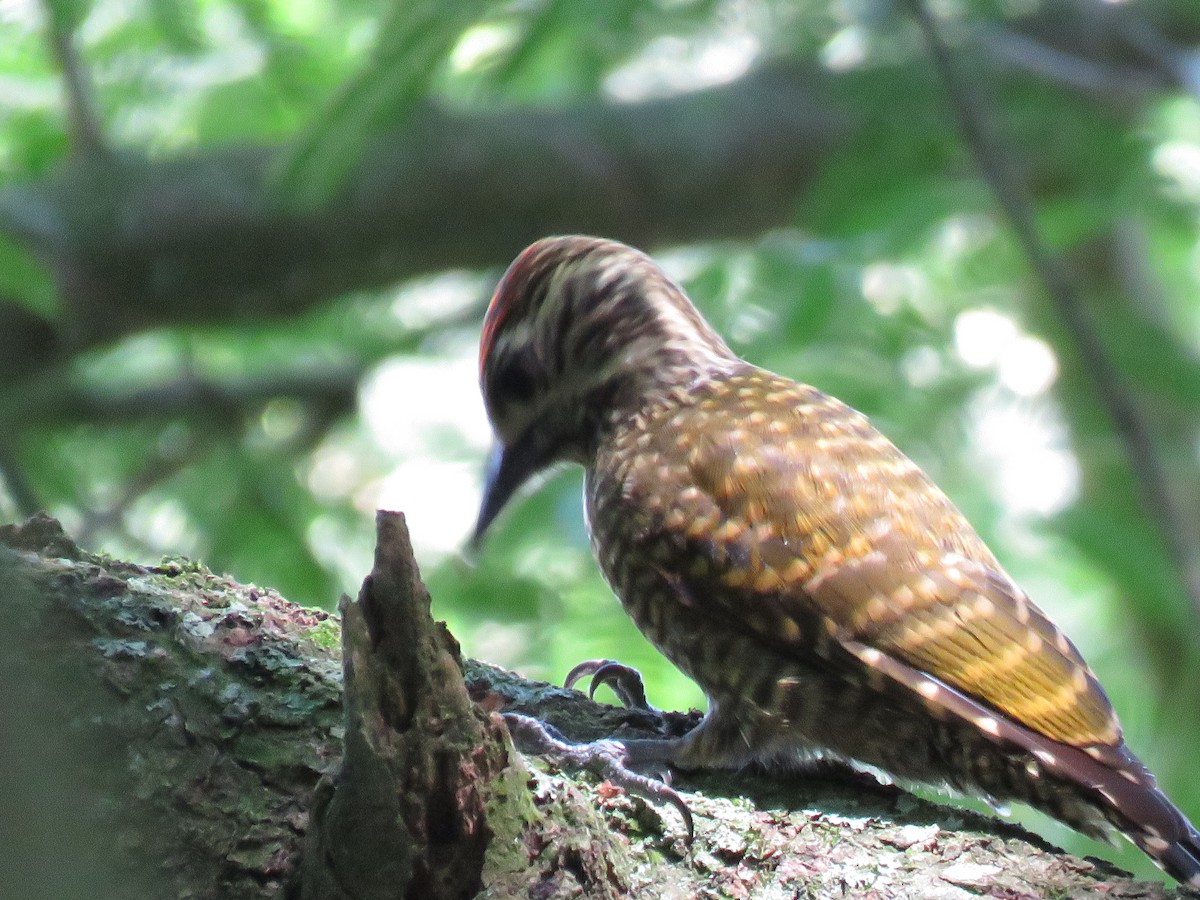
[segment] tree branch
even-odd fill
[[[82,552],[50,518],[0,528],[0,585],[9,631],[0,669],[6,693],[0,749],[16,793],[0,791],[0,821],[20,822],[12,863],[0,868],[0,894],[34,900],[120,891],[141,896],[276,897],[304,866],[328,863],[302,851],[317,814],[330,808],[329,786],[318,788],[319,777],[336,770],[344,743],[368,739],[386,755],[414,738],[398,725],[450,734],[462,718],[495,723],[488,713],[506,708],[545,718],[576,740],[609,735],[645,736],[686,727],[695,717],[602,707],[577,692],[530,681],[483,663],[462,660],[465,691],[451,664],[413,670],[385,630],[419,628],[403,610],[365,614],[397,617],[382,631],[356,612],[347,641],[360,712],[343,709],[338,619],[181,560],[147,568]],[[508,748],[510,765],[474,787],[505,793],[506,802],[485,805],[489,834],[482,869],[483,897],[694,896],[706,891],[732,896],[1028,896],[1181,897],[1185,894],[1125,877],[1108,865],[1065,855],[1018,828],[832,770],[799,777],[740,775],[689,776],[679,784],[697,820],[696,844],[688,850],[679,821],[586,775],[549,771],[537,760],[524,760]],[[424,718],[422,696],[388,680],[415,671],[437,672],[427,689],[469,695],[477,705],[438,702],[436,719]],[[343,814],[370,816],[391,782],[383,778],[367,791],[345,789]],[[447,765],[422,768],[445,754],[421,751],[391,774],[458,771]],[[422,795],[418,777],[404,803],[460,802],[459,792]],[[441,625],[434,658],[453,661],[457,651]],[[416,578],[411,557],[394,545],[381,553]],[[363,588],[374,597],[394,590],[377,573]],[[446,819],[441,813],[419,823],[421,829]]]
[[[820,166],[880,118],[911,122],[925,119],[931,99],[910,67],[898,65],[840,74],[805,65],[772,65],[721,87],[667,99],[624,105],[591,101],[560,109],[510,108],[451,113],[428,105],[365,149],[348,187],[326,205],[307,211],[285,209],[271,190],[270,175],[283,148],[264,146],[151,161],[132,154],[75,158],[53,177],[0,187],[0,234],[34,253],[52,269],[64,301],[64,316],[50,342],[27,320],[7,340],[29,365],[0,361],[0,376],[29,368],[48,352],[64,354],[147,327],[292,315],[346,290],[372,288],[427,272],[502,265],[531,240],[554,232],[583,231],[608,235],[642,246],[753,236],[794,222],[798,205]],[[1114,16],[1095,16],[1072,0],[1051,0],[1026,17],[1005,21],[1006,32],[1029,40],[1039,60],[1069,61],[1073,74],[1121,71],[1130,85],[1170,87],[1170,71],[1131,48]],[[1155,33],[1178,47],[1195,37],[1196,22],[1185,8],[1155,24]],[[1091,101],[1127,109],[1131,94],[1101,95],[1091,90]],[[886,109],[865,105],[869,97],[885,97]],[[1013,68],[1001,62],[994,74],[1011,78]],[[987,45],[986,29],[966,36]],[[882,88],[899,82],[910,86],[904,93]],[[11,317],[0,304],[0,322]],[[22,348],[42,345],[41,355]]]
[[[100,424],[152,421],[186,417],[199,421],[218,420],[239,424],[246,416],[258,413],[269,400],[288,397],[318,411],[342,413],[353,408],[365,365],[308,366],[302,368],[228,378],[215,378],[187,375],[162,383],[122,392],[92,389],[59,376],[43,379],[0,396],[0,421],[23,427],[70,422]]]
[[[79,157],[93,157],[107,154],[107,146],[94,98],[94,93],[88,72],[79,56],[74,37],[76,22],[68,21],[68,9],[74,9],[74,4],[57,3],[52,0],[43,0],[48,32],[48,43],[62,74],[71,149]]]
[[[579,230],[618,236],[643,245],[760,233],[789,219],[796,197],[845,125],[829,105],[813,99],[820,80],[799,71],[766,70],[727,86],[679,98],[620,106],[594,102],[562,110],[517,109],[462,115],[426,106],[368,148],[349,186],[325,206],[309,211],[283,209],[269,186],[276,148],[229,150],[159,162],[133,158],[75,160],[53,178],[0,188],[0,231],[27,247],[52,267],[65,301],[73,346],[88,346],[146,326],[223,321],[297,313],[338,292],[377,286],[422,273],[499,264],[545,233]]]
[[[26,475],[24,466],[11,442],[10,435],[0,436],[0,480],[21,515],[31,516],[44,508],[37,490]]]
[[[1195,534],[1175,495],[1152,438],[1147,419],[1111,358],[1090,318],[1078,283],[1063,261],[1043,242],[1036,225],[1033,201],[1002,147],[1002,141],[991,128],[974,88],[960,72],[924,0],[904,0],[921,27],[936,68],[945,85],[968,148],[1045,291],[1074,340],[1096,394],[1106,408],[1135,477],[1147,513],[1157,523],[1159,534],[1170,554],[1193,607],[1194,616],[1200,621],[1200,537]]]
[[[1000,63],[1028,71],[1048,80],[1106,98],[1128,97],[1132,100],[1144,100],[1148,95],[1160,92],[1166,83],[1160,72],[1112,65],[1069,53],[1011,29],[985,26],[972,31],[969,38]]]
[[[344,596],[341,603],[343,685],[346,713],[344,752],[338,776],[318,786],[300,875],[303,900],[366,900],[405,897],[451,900],[473,896],[482,888],[486,849],[502,831],[501,821],[519,821],[530,803],[523,784],[512,778],[511,747],[502,720],[473,705],[467,695],[459,646],[444,626],[431,619],[429,595],[417,571],[403,515],[380,511],[376,517],[377,541],[375,563],[355,603]]]
[[[142,463],[139,469],[122,485],[114,498],[101,507],[85,508],[76,531],[79,541],[88,544],[98,543],[97,534],[106,528],[120,528],[124,540],[133,544],[150,559],[155,555],[145,543],[127,532],[124,526],[124,516],[137,500],[156,485],[171,478],[203,456],[210,446],[210,436],[207,432],[199,436],[189,432],[181,442],[174,442],[154,449]]]

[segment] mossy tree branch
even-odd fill
[[[836,771],[802,777],[698,776],[680,784],[697,819],[696,845],[687,848],[676,817],[584,776],[552,771],[510,749],[496,712],[507,708],[543,717],[574,739],[649,734],[688,726],[688,716],[622,710],[458,656],[452,637],[432,618],[398,519],[384,515],[375,570],[356,604],[344,604],[345,636],[335,616],[295,606],[273,592],[179,561],[148,568],[83,552],[46,516],[0,530],[0,596],[9,630],[0,668],[6,695],[2,753],[12,790],[0,791],[0,824],[12,825],[0,874],[0,895],[33,898],[138,896],[239,897],[446,896],[523,897],[715,896],[908,897],[1178,897],[1182,893],[1125,877],[1110,866],[1065,855],[1012,825],[926,802]],[[344,708],[339,645],[345,641],[350,689]],[[357,860],[328,869],[338,843]],[[346,822],[384,822],[395,831],[346,826]],[[372,881],[370,891],[354,890],[350,872]]]

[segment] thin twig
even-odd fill
[[[45,0],[43,4],[46,16],[49,44],[63,77],[70,145],[77,156],[98,156],[108,152],[100,118],[97,111],[91,80],[75,46],[74,23],[66,21],[55,3]]]
[[[76,530],[79,539],[88,545],[95,543],[97,533],[108,528],[120,528],[126,540],[137,541],[124,525],[123,518],[130,508],[150,490],[187,468],[204,455],[211,446],[210,435],[206,432],[203,439],[197,439],[192,433],[187,436],[182,446],[159,450],[147,459],[141,469],[132,475],[115,498],[103,508],[92,508],[85,510],[82,522]]]
[[[1140,69],[1118,66],[1101,59],[1090,59],[1050,45],[1034,37],[1010,28],[987,24],[971,29],[969,38],[988,55],[999,62],[1074,89],[1110,98],[1115,96],[1138,100],[1162,90],[1163,78]]]
[[[352,409],[365,366],[357,364],[292,369],[226,378],[198,377],[185,373],[172,381],[121,391],[110,386],[81,385],[58,374],[0,397],[0,425],[14,429],[36,425],[58,426],[67,423],[98,423],[107,425],[179,418],[194,420],[238,420],[241,416],[257,414],[263,405],[276,398],[290,398],[302,404],[342,412]]]
[[[36,489],[26,474],[15,446],[6,438],[0,438],[0,477],[8,494],[21,515],[27,517],[45,509]]]
[[[1113,30],[1132,48],[1140,53],[1162,73],[1163,77],[1172,81],[1192,95],[1194,99],[1200,99],[1200,74],[1186,52],[1172,41],[1143,16],[1136,15],[1113,4],[1101,4],[1094,1],[1095,13],[1109,16],[1114,23]]]
[[[1123,445],[1143,504],[1156,525],[1197,615],[1200,619],[1200,545],[1171,489],[1169,479],[1154,445],[1148,422],[1109,355],[1087,313],[1080,288],[1062,260],[1049,249],[1038,233],[1031,196],[1002,150],[1002,142],[992,130],[973,86],[963,77],[941,35],[937,23],[922,0],[904,0],[921,29],[938,72],[944,82],[967,145],[1033,269],[1069,332],[1073,335],[1086,372]]]

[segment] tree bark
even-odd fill
[[[482,888],[486,849],[497,833],[494,823],[518,817],[523,791],[513,780],[503,720],[474,705],[468,695],[458,646],[446,628],[431,619],[429,594],[420,580],[402,515],[378,513],[376,561],[357,602],[341,601],[345,735],[342,761],[337,776],[317,787],[297,892],[306,900],[337,898],[471,898]]]
[[[834,770],[801,777],[694,775],[679,784],[698,822],[695,843],[688,848],[678,817],[584,775],[561,772],[513,751],[497,712],[510,709],[542,717],[573,739],[677,733],[695,723],[696,714],[654,714],[596,705],[581,695],[461,657],[451,635],[432,619],[399,516],[380,514],[376,565],[357,602],[342,601],[342,620],[179,559],[148,568],[83,552],[46,516],[0,530],[0,590],[8,631],[1,659],[4,779],[0,782],[0,894],[24,898],[186,897],[190,898],[333,897],[694,897],[1183,897],[1157,883],[1135,882],[1105,863],[1071,857],[1012,825],[923,800]]]
[[[34,369],[47,351],[70,352],[149,327],[295,315],[340,292],[377,287],[425,273],[503,264],[529,242],[548,233],[579,231],[609,235],[646,245],[757,234],[788,219],[798,193],[841,130],[838,114],[812,97],[819,84],[809,72],[770,68],[725,86],[683,97],[625,105],[591,102],[565,109],[508,109],[501,112],[454,113],[428,104],[365,149],[349,183],[324,204],[307,210],[290,206],[279,193],[273,175],[286,146],[244,147],[156,161],[132,155],[80,157],[47,178],[0,187],[0,235],[26,247],[49,267],[62,302],[62,320],[54,325],[0,301],[0,335],[20,328],[23,339],[6,341],[18,357],[0,361],[0,378]]]

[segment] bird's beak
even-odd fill
[[[486,466],[483,494],[476,524],[468,545],[473,551],[478,548],[487,529],[519,488],[547,463],[535,430],[530,430],[509,446],[497,440],[490,452]]]
[[[487,529],[511,496],[514,488],[505,488],[501,480],[501,471],[504,467],[506,446],[497,440],[489,452],[485,466],[483,493],[476,523],[469,542],[470,550],[478,550]]]

